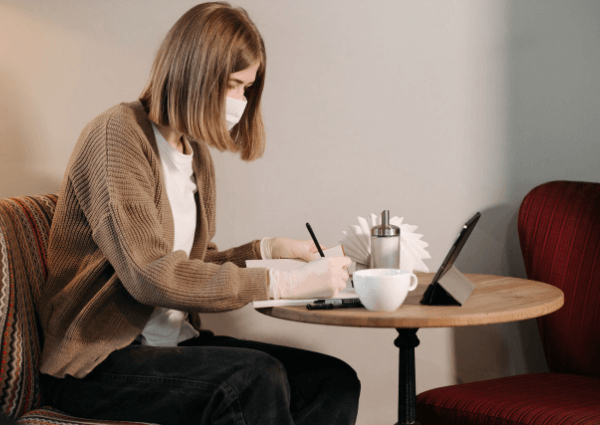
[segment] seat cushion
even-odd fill
[[[519,424],[554,425],[565,424],[600,424],[600,379],[578,375],[550,373],[521,375],[484,381],[438,388],[423,392],[417,396],[417,420],[423,425],[446,424],[509,425]]]
[[[41,425],[45,424],[52,425],[62,425],[75,424],[96,425],[119,424],[124,424],[125,422],[94,420],[77,418],[69,416],[56,409],[44,407],[29,412],[22,416],[16,423],[21,424]],[[135,425],[137,424],[144,425],[143,423],[133,422],[126,422],[127,424]]]

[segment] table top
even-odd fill
[[[517,278],[475,274],[464,274],[477,286],[463,306],[428,306],[420,304],[420,299],[433,278],[433,273],[416,273],[420,282],[415,290],[409,293],[403,305],[394,312],[372,312],[363,307],[359,308],[341,308],[326,310],[309,310],[304,306],[273,307],[257,309],[260,313],[285,320],[327,325],[362,327],[403,328],[445,327],[453,327],[499,323],[518,321],[542,316],[558,310],[564,304],[564,295],[560,289],[544,283]]]

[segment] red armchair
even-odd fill
[[[528,374],[432,389],[417,396],[417,419],[422,425],[443,424],[511,425],[516,424],[600,424],[600,183],[554,181],[536,187],[523,199],[518,216],[518,232],[528,278],[554,285],[564,292],[565,304],[560,310],[538,319],[538,326],[550,373]]]

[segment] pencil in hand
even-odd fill
[[[318,250],[321,257],[325,257],[324,253],[323,252],[309,223],[306,223],[306,226]]]

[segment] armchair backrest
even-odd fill
[[[528,278],[556,286],[564,292],[565,304],[561,309],[537,320],[546,358],[550,371],[600,377],[600,286],[600,183],[592,183],[565,181],[553,181],[539,186],[530,191],[523,201],[518,215],[518,231],[526,270]]]
[[[57,195],[43,195],[0,199],[0,355],[0,412],[11,418],[18,418],[25,413],[38,407],[42,401],[38,368],[42,341],[37,319],[36,306],[39,295],[47,277],[46,257],[50,228],[57,199]]]

